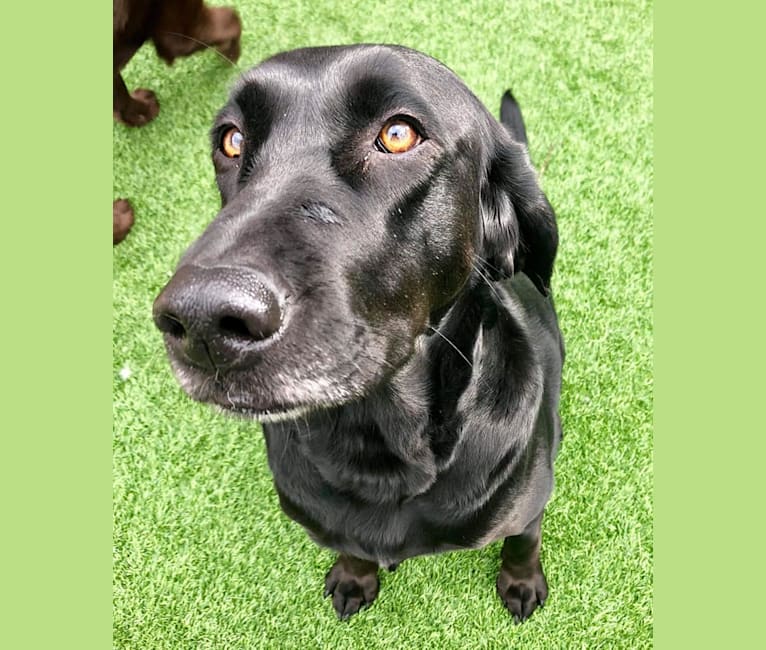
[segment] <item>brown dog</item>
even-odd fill
[[[236,12],[229,8],[213,8],[205,6],[202,0],[113,0],[113,113],[115,119],[129,126],[142,126],[156,117],[159,111],[159,104],[155,95],[151,90],[140,88],[130,93],[120,72],[144,42],[151,40],[154,44],[158,55],[170,65],[176,57],[186,56],[207,47],[213,47],[229,60],[236,61],[240,53],[241,23]],[[126,200],[119,199],[113,203],[113,245],[123,240],[133,223],[132,209]]]

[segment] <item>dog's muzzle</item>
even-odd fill
[[[187,265],[179,269],[154,302],[153,316],[156,326],[162,331],[171,354],[191,365],[209,371],[230,369],[250,362],[252,358],[274,342],[285,328],[285,298],[266,277],[249,268],[233,267],[206,267]]]

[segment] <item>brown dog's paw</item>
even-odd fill
[[[134,214],[130,203],[124,199],[118,199],[113,202],[113,245],[120,243],[127,235],[134,223]]]
[[[240,56],[240,42],[239,37],[217,47],[218,51],[231,62],[236,63]]]
[[[216,49],[225,57],[235,64],[239,58],[240,51],[241,22],[237,13],[232,9],[225,7],[211,9],[211,21],[214,26],[214,32],[216,36]]]
[[[528,576],[523,578],[515,578],[505,566],[501,567],[496,584],[498,594],[501,600],[513,617],[515,623],[523,623],[539,607],[543,606],[548,595],[547,582],[541,568],[538,564],[538,569]]]
[[[379,588],[379,582],[376,565],[367,561],[341,555],[325,577],[325,584],[324,597],[332,595],[333,606],[340,620],[346,620],[362,608],[371,604],[377,596]]]
[[[117,120],[129,126],[142,126],[153,120],[159,114],[159,104],[154,92],[147,89],[140,88],[135,90],[131,93],[131,100],[127,107],[115,112],[114,115]]]

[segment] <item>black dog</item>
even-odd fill
[[[297,50],[277,55],[244,75],[212,128],[213,155],[223,210],[185,254],[175,274],[155,302],[153,318],[164,334],[172,366],[182,386],[194,398],[264,422],[270,464],[284,512],[304,526],[314,540],[341,553],[325,580],[338,616],[346,618],[377,597],[379,565],[390,568],[413,555],[476,548],[505,537],[496,590],[516,621],[525,620],[548,596],[539,555],[543,509],[553,488],[553,463],[561,436],[558,408],[563,347],[549,288],[558,239],[555,217],[530,165],[521,113],[509,92],[502,99],[502,127],[450,70],[425,55],[397,46],[354,46]]]

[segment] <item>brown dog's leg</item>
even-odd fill
[[[154,119],[159,114],[159,104],[154,93],[150,90],[138,88],[130,94],[120,73],[115,70],[113,80],[113,114],[115,119],[129,126],[142,126]]]
[[[344,621],[360,610],[363,606],[371,604],[377,596],[379,588],[379,581],[377,573],[378,567],[376,563],[343,554],[341,554],[325,578],[325,597],[332,594],[333,606],[339,618]]]
[[[524,622],[537,607],[543,605],[548,595],[548,588],[540,560],[541,529],[542,513],[519,535],[506,537],[501,553],[502,563],[496,583],[498,595],[513,617],[515,623]]]
[[[120,243],[127,235],[134,223],[134,216],[132,208],[129,202],[124,199],[118,199],[113,202],[113,245]]]
[[[234,63],[239,58],[240,47],[241,24],[237,14],[233,9],[220,7],[212,8],[207,7],[201,2],[190,3],[186,0],[182,11],[175,8],[177,1],[166,0],[162,7],[162,11],[152,35],[158,55],[170,65],[176,57],[186,56],[206,47],[213,47]]]

